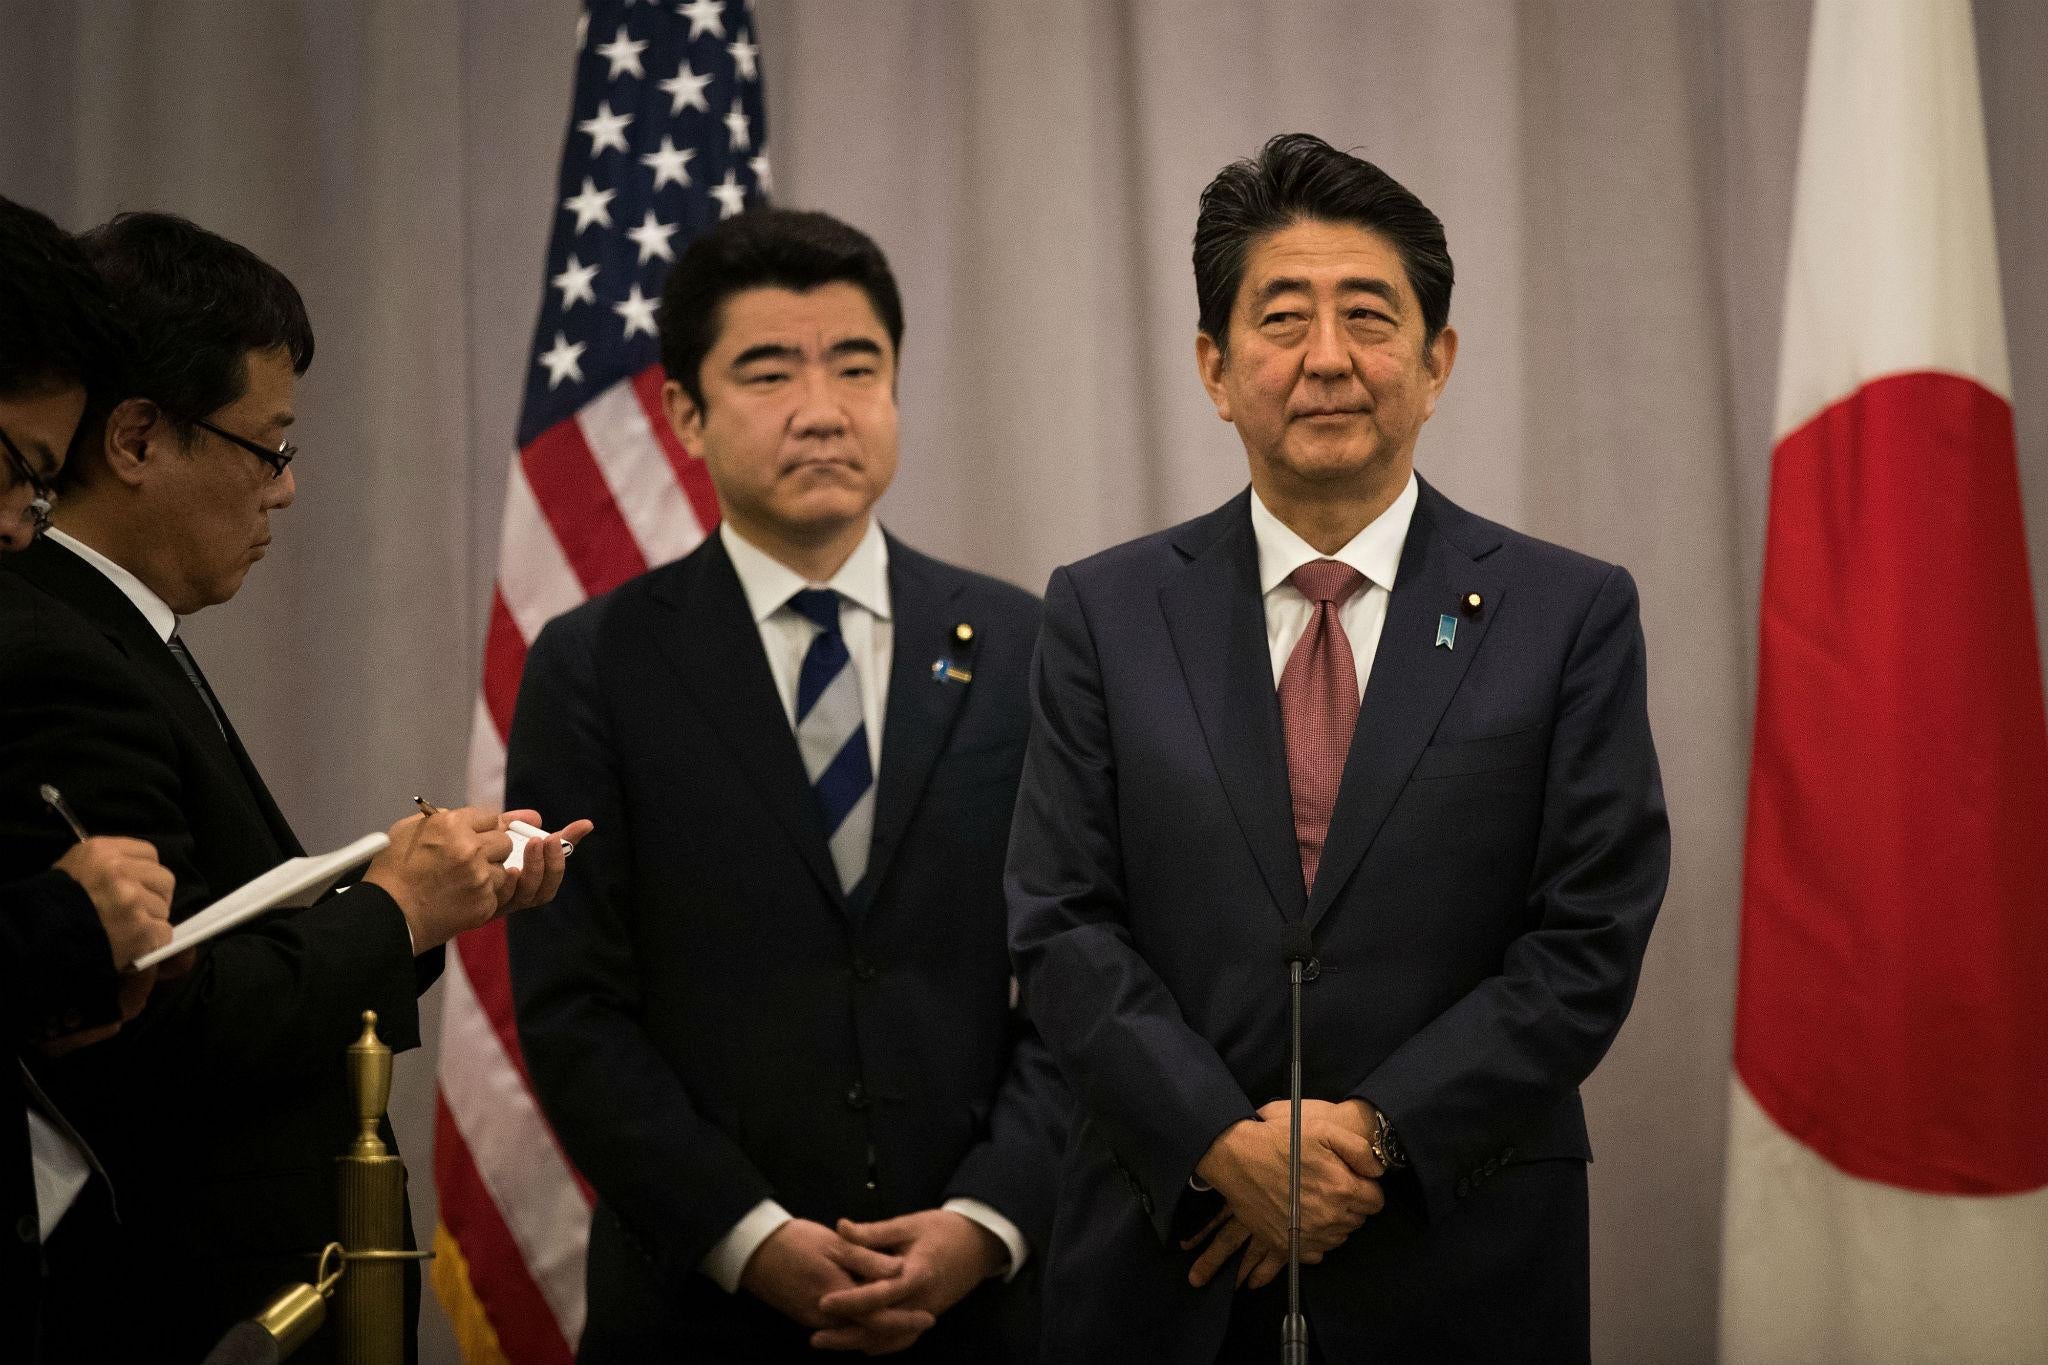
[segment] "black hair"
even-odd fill
[[[106,286],[74,239],[44,214],[0,196],[0,395],[23,396],[78,384],[96,397],[120,386],[126,343]]]
[[[1199,329],[1227,351],[1229,323],[1251,246],[1263,236],[1302,220],[1349,224],[1384,235],[1398,252],[1421,309],[1427,345],[1432,344],[1448,323],[1454,273],[1442,223],[1414,194],[1370,161],[1337,150],[1313,134],[1293,133],[1273,136],[1255,157],[1233,162],[1216,175],[1201,195],[1193,247]]]
[[[701,365],[719,336],[724,301],[747,289],[769,287],[805,292],[830,283],[846,282],[861,288],[889,335],[892,349],[900,354],[904,317],[898,288],[885,256],[869,236],[825,213],[761,207],[730,217],[693,241],[669,273],[662,292],[658,316],[664,369],[701,408]]]
[[[134,338],[127,397],[147,397],[180,426],[234,403],[247,391],[247,354],[281,348],[289,353],[295,374],[304,374],[314,356],[314,338],[303,300],[287,277],[247,249],[182,218],[162,212],[123,213],[80,237],[81,246],[104,279]]]

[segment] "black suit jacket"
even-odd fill
[[[38,1214],[26,1123],[27,1092],[12,1050],[117,1019],[119,1012],[110,947],[94,906],[82,888],[63,872],[49,871],[0,886],[0,1005],[10,1049],[0,1060],[0,1244],[0,1359],[35,1361],[40,1309],[41,1251]]]
[[[1306,924],[1317,954],[1304,1000],[1304,1095],[1330,1101],[1362,1096],[1389,1114],[1413,1165],[1386,1180],[1387,1208],[1303,1278],[1311,1328],[1330,1359],[1558,1360],[1586,1356],[1586,1131],[1576,1088],[1602,1056],[1626,1014],[1668,869],[1668,831],[1646,713],[1643,641],[1627,573],[1473,517],[1424,484],[1405,547],[1312,896],[1303,890],[1246,493],[1205,517],[1055,572],[1034,677],[1034,726],[1009,860],[1012,943],[1027,1000],[1085,1115],[1067,1152],[1045,1294],[1061,1306],[1046,1352],[1055,1361],[1212,1360],[1233,1306],[1229,1275],[1195,1291],[1173,1234],[1215,1207],[1187,1186],[1195,1165],[1221,1131],[1287,1091],[1286,931]],[[1449,647],[1436,645],[1442,615],[1457,621]]]
[[[159,982],[144,1012],[111,1040],[37,1067],[46,1089],[93,1146],[111,1178],[119,1234],[74,1248],[67,1265],[55,1255],[68,1227],[54,1234],[48,1306],[53,1357],[197,1360],[233,1322],[259,1308],[281,1285],[310,1278],[318,1249],[336,1236],[335,1162],[354,1130],[343,1062],[365,1008],[378,1011],[380,1034],[396,1051],[418,1046],[417,995],[440,969],[439,953],[413,960],[402,911],[379,887],[361,885],[306,910],[280,913],[204,945],[188,975]],[[142,614],[99,572],[56,543],[43,541],[0,564],[0,877],[48,867],[70,840],[36,796],[39,782],[57,784],[90,831],[148,839],[177,878],[173,916],[179,919],[302,850],[230,727],[225,733]],[[102,1274],[119,1286],[120,1312],[107,1312]],[[329,1358],[331,1330],[296,1360]]]
[[[1043,1251],[1065,1108],[1051,1062],[1011,1006],[1000,870],[1026,733],[1026,676],[1038,605],[1027,593],[888,543],[894,643],[866,896],[852,906],[839,889],[818,808],[735,570],[716,534],[697,550],[553,621],[537,638],[526,664],[507,758],[509,800],[588,814],[599,830],[576,854],[556,902],[507,923],[521,1040],[544,1111],[598,1197],[589,1258],[585,1360],[764,1359],[801,1347],[806,1335],[744,1294],[729,1297],[697,1269],[703,1258],[759,1200],[773,1197],[801,1219],[878,1218],[972,1196],[998,1209]],[[928,1354],[1000,1360],[993,1321],[1008,1298],[999,1282],[975,1291],[926,1340]],[[940,658],[971,674],[971,681],[934,680]]]

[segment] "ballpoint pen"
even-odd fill
[[[52,784],[45,783],[40,785],[39,793],[43,801],[66,822],[77,840],[82,843],[89,838],[82,824],[59,790]]]
[[[522,840],[527,840],[546,837],[546,831],[537,828],[523,821],[514,820],[507,831]],[[413,802],[422,815],[431,816],[441,813],[441,808],[437,807],[420,795],[415,795]],[[560,843],[565,857],[574,852],[574,845],[570,840],[560,839]]]

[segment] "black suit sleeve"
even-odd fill
[[[1010,1220],[1034,1252],[1042,1257],[1049,1246],[1056,1200],[1058,1174],[1071,1120],[1072,1101],[1054,1061],[1023,1007],[1016,1011],[1015,1034],[1008,1071],[991,1107],[988,1137],[968,1151],[947,1187],[946,1197],[979,1199]]]
[[[9,1039],[14,1046],[46,1040],[118,1019],[119,1010],[111,947],[93,905],[83,888],[67,874],[52,870],[0,887],[0,1008],[4,1008]]]
[[[365,884],[303,911],[281,913],[203,944],[189,973],[158,982],[143,1013],[110,1042],[78,1055],[78,1065],[176,1066],[227,1088],[258,1084],[279,1074],[326,1066],[359,1034],[361,1010],[377,1010],[380,1034],[396,1051],[418,1046],[417,973],[402,912],[382,889]],[[182,781],[178,738],[124,659],[95,637],[85,643],[46,638],[11,650],[0,668],[0,705],[7,722],[0,734],[0,845],[10,866],[46,865],[62,854],[70,835],[33,798],[40,782],[55,782],[92,831],[147,839],[177,879],[173,915],[179,918],[234,888],[209,886],[198,869],[188,806],[195,798]]]
[[[1617,566],[1595,592],[1564,667],[1545,782],[1543,812],[1527,907],[1530,928],[1509,946],[1501,971],[1464,996],[1362,1078],[1350,1093],[1380,1107],[1394,1124],[1434,1216],[1450,1208],[1458,1175],[1502,1154],[1518,1129],[1567,1098],[1603,1057],[1632,1004],[1643,954],[1669,875],[1669,829],[1647,713],[1645,652],[1633,580]]]
[[[1007,1071],[989,1110],[987,1137],[969,1150],[946,1189],[946,1198],[969,1197],[989,1205],[1011,1221],[1034,1252],[1042,1256],[1050,1243],[1059,1171],[1072,1122],[1073,1098],[1031,1017],[1029,1003],[1020,998],[1012,1014],[1012,1039]],[[1029,726],[1029,669],[1041,617],[1037,599],[1015,592],[1017,605],[1010,631],[1015,647],[980,661],[977,670],[1002,709],[1006,732],[1016,735],[1020,750]],[[1011,783],[1004,793],[1013,809],[1022,760],[1012,759]]]
[[[681,1081],[642,1029],[639,970],[634,949],[632,823],[613,765],[621,738],[610,731],[598,691],[592,637],[596,614],[589,608],[551,623],[534,642],[526,663],[508,749],[507,793],[510,805],[576,812],[593,820],[597,831],[577,849],[555,901],[506,921],[521,1045],[545,1113],[569,1156],[665,1281],[681,1286],[713,1246],[773,1189],[731,1138],[697,1112]]]
[[[1013,955],[1036,1022],[1074,1093],[1136,1185],[1159,1238],[1167,1240],[1189,1176],[1217,1137],[1237,1121],[1255,1117],[1255,1108],[1215,1048],[1187,1023],[1170,991],[1134,945],[1126,922],[1116,768],[1099,664],[1083,606],[1066,570],[1059,570],[1049,584],[1032,686],[1033,724],[1013,829],[1006,876]]]

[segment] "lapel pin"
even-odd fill
[[[941,657],[931,664],[931,678],[942,685],[949,682],[970,683],[973,675],[970,670],[959,666],[951,657]],[[962,621],[954,627],[952,633],[953,639],[959,650],[971,653],[975,633],[972,625]]]
[[[1471,592],[1464,595],[1461,605],[1466,615],[1475,617],[1479,615],[1483,606],[1483,598],[1478,592]]]
[[[1453,649],[1458,623],[1457,617],[1443,613],[1439,618],[1434,646]]]

